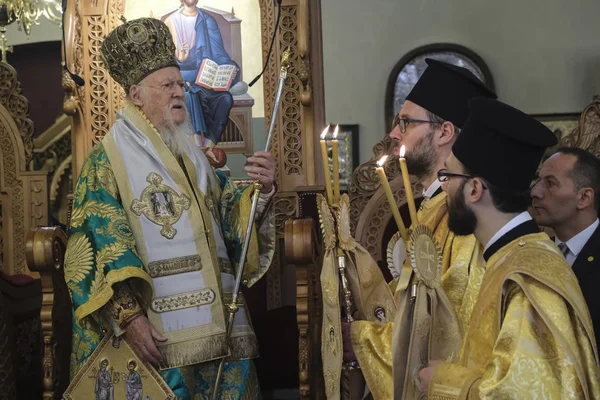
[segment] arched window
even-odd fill
[[[385,103],[385,109],[386,127],[389,132],[393,118],[400,110],[407,96],[427,66],[425,59],[430,58],[436,59],[466,68],[470,70],[490,88],[494,91],[494,85],[492,76],[486,64],[480,56],[462,45],[443,43],[439,43],[419,47],[411,51],[402,57],[393,69],[388,80]]]

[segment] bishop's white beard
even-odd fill
[[[191,139],[193,136],[193,128],[189,117],[186,113],[186,118],[182,123],[178,125],[170,118],[167,121],[166,127],[158,130],[159,133],[163,141],[175,156],[175,157],[179,157],[184,154],[190,155],[192,151],[192,144]]]
[[[156,126],[156,128],[166,146],[170,149],[174,156],[178,158],[184,154],[192,155],[193,151],[193,147],[192,139],[194,132],[192,124],[186,106],[185,101],[181,100],[176,102],[183,106],[186,111],[186,119],[179,125],[175,123],[168,108],[164,110],[164,119],[166,122],[164,127],[160,127]],[[152,102],[152,95],[148,88],[142,86],[142,90],[141,94],[142,98],[145,102]]]

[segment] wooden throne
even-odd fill
[[[66,286],[60,272],[60,255],[64,250],[65,241],[55,242],[52,235],[61,233],[58,229],[37,227],[48,224],[48,191],[47,172],[35,167],[34,156],[33,122],[29,118],[29,103],[22,94],[16,71],[7,63],[0,63],[0,140],[1,147],[0,180],[0,279],[0,393],[8,398],[41,398],[43,391],[47,388],[47,399],[53,398],[52,388],[67,388],[70,347],[70,308]],[[50,241],[31,241],[30,231],[41,229],[50,235]],[[50,334],[54,325],[61,326],[60,339],[56,342]],[[52,304],[56,301],[62,311],[52,314]]]
[[[319,238],[309,237],[306,226],[314,226],[318,232],[318,218],[316,211],[315,197],[305,194],[302,201],[304,211],[299,219],[286,221],[286,256],[288,262],[296,265],[297,273],[298,320],[301,334],[300,339],[301,356],[299,361],[300,369],[300,387],[303,398],[324,398],[320,351],[321,309],[322,304],[319,280],[321,257]],[[384,193],[374,169],[377,161],[383,154],[389,154],[391,139],[387,136],[373,147],[373,157],[354,171],[349,193],[351,205],[351,222],[355,239],[366,248],[378,263],[385,276],[390,277],[386,257],[387,244],[396,230],[394,222]],[[600,96],[595,96],[592,103],[586,107],[580,116],[578,127],[571,132],[562,132],[558,146],[581,147],[600,157]],[[399,171],[399,163],[391,161],[386,163],[386,173],[404,221],[408,227],[409,219],[404,188]],[[423,188],[413,180],[412,188],[417,202],[420,202]],[[315,250],[319,253],[314,256],[309,253]]]
[[[0,232],[0,271],[6,275],[23,274],[30,274],[25,261],[25,235],[33,227],[48,224],[47,181],[45,172],[31,170],[30,165],[33,154],[33,123],[28,116],[29,102],[21,94],[21,85],[17,78],[17,72],[7,63],[0,63],[0,131],[1,156],[0,171],[0,218],[2,228]]]

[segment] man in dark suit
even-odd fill
[[[531,190],[532,203],[534,211],[532,214],[539,225],[552,228],[556,234],[554,241],[563,253],[578,279],[590,312],[598,345],[600,348],[600,297],[598,293],[600,285],[600,232],[598,214],[600,207],[600,160],[590,152],[579,148],[561,148],[543,164],[538,180]]]

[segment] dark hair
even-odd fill
[[[562,147],[557,150],[557,153],[559,153],[576,156],[576,161],[570,174],[577,191],[583,188],[592,188],[594,193],[594,207],[596,211],[600,210],[600,159],[590,152],[581,148],[573,147]]]
[[[463,165],[464,173],[470,175],[476,176],[483,180],[484,183],[491,196],[493,204],[498,211],[505,213],[519,213],[527,210],[531,203],[530,190],[518,190],[501,188],[495,185],[491,184],[484,178],[471,173]]]
[[[447,121],[446,120],[427,110],[425,110],[427,115],[428,121],[429,119],[431,125],[430,126],[434,129],[440,129],[442,124]],[[454,126],[456,136],[460,133],[461,130],[462,129],[453,124]]]
[[[506,213],[519,213],[527,210],[531,203],[530,190],[516,190],[500,188],[494,185],[492,185],[486,182],[486,184],[490,193],[493,203],[497,210]]]

